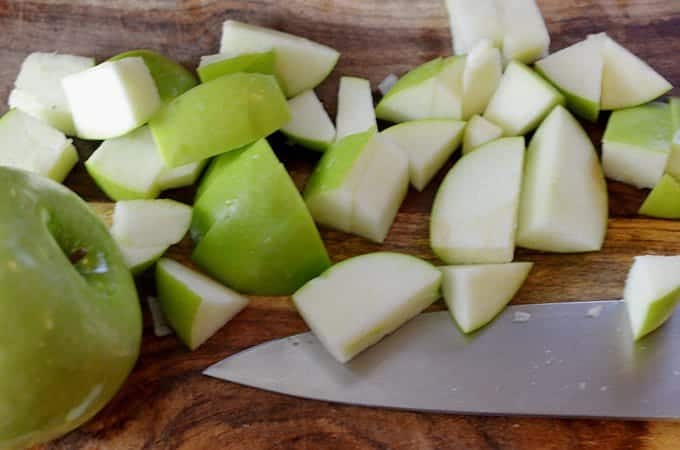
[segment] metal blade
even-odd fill
[[[680,418],[680,316],[676,315],[662,328],[638,343],[633,342],[623,301],[605,301],[514,306],[508,308],[490,325],[473,336],[466,337],[455,326],[447,312],[422,314],[382,341],[345,365],[336,362],[310,332],[262,344],[228,358],[205,370],[206,375],[265,390],[313,399],[350,404],[435,412],[572,417],[600,417],[633,419]],[[531,314],[528,321],[519,323],[522,313]]]

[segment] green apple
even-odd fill
[[[159,199],[157,200],[136,200],[120,201],[115,204],[111,229],[112,236],[121,244],[138,248],[143,247],[149,248],[172,245],[181,241],[189,229],[192,215],[192,208],[182,203],[168,199]]]
[[[649,194],[641,206],[638,214],[654,217],[669,219],[680,219],[680,183],[672,175],[665,173],[657,184]]]
[[[78,154],[70,139],[66,138],[64,134],[46,123],[18,109],[12,109],[0,118],[0,166],[9,166],[37,173],[61,183],[78,161]]]
[[[173,168],[168,167],[164,165],[156,180],[156,185],[158,189],[162,191],[172,189],[193,185],[197,180],[208,161],[208,158],[197,162],[187,164]]]
[[[435,197],[430,224],[430,239],[433,252],[447,264],[501,263],[513,261],[518,208],[525,150],[524,138],[501,138],[489,143],[462,157],[446,176]]]
[[[170,325],[184,344],[192,350],[197,348],[213,335],[245,307],[249,304],[249,299],[220,284],[215,281],[172,260],[164,258],[157,263],[156,270],[156,283],[158,299],[161,305],[162,310]]]
[[[19,109],[45,122],[68,135],[75,135],[76,133],[70,109],[62,87],[61,80],[66,76],[86,70],[94,66],[96,61],[92,58],[65,54],[49,53],[32,53],[27,56],[22,65],[8,100],[9,107]]]
[[[627,278],[624,291],[624,300],[626,304],[634,339],[638,340],[661,326],[672,314],[680,299],[680,256],[636,256]]]
[[[118,54],[108,60],[115,61],[127,58],[137,57],[141,57],[148,68],[157,88],[160,97],[163,102],[168,101],[180,95],[198,84],[196,78],[193,73],[178,63],[157,52],[144,49],[137,49]]]
[[[281,83],[282,89],[287,97],[293,97],[320,84],[331,72],[335,66],[339,57],[339,53],[330,47],[293,35],[228,19],[223,24],[220,53],[235,52],[242,53],[253,53],[274,50],[276,54],[275,69],[275,74]]]
[[[464,131],[463,140],[462,153],[466,154],[478,147],[482,145],[499,138],[503,136],[503,129],[481,116],[475,115],[468,121]]]
[[[429,119],[427,120],[412,121],[395,125],[385,130],[381,134],[388,137],[407,155],[409,162],[409,174],[411,183],[418,191],[422,191],[437,172],[441,168],[460,145],[465,122],[442,119]]]
[[[330,264],[323,242],[297,189],[283,165],[279,161],[265,139],[251,145],[218,157],[201,184],[209,183],[200,190],[194,206],[192,234],[197,243],[191,258],[211,276],[241,292],[260,295],[289,295],[307,281],[325,270]]]
[[[670,143],[673,132],[672,128],[670,110],[667,104],[657,103],[651,103],[646,105],[613,112],[610,117],[602,141],[602,161],[605,174],[608,178],[630,184],[640,188],[651,188],[655,186],[662,176],[670,150]]]
[[[469,120],[472,116],[483,113],[496,90],[502,75],[502,63],[500,51],[497,48],[493,47],[491,42],[487,40],[481,41],[472,48],[467,56],[463,73],[462,86],[463,93],[462,106],[462,119]]]
[[[139,352],[142,330],[141,313],[135,285],[116,244],[101,221],[84,201],[68,189],[47,178],[12,168],[0,167],[0,190],[3,199],[0,203],[0,286],[0,418],[0,448],[24,448],[59,437],[88,421],[114,396],[134,366]]]
[[[502,77],[498,87],[484,113],[485,118],[502,127],[506,136],[516,136],[525,134],[536,127],[555,105],[564,103],[564,98],[555,88],[525,65],[516,61],[511,61],[507,67]]]
[[[669,104],[671,116],[671,124],[673,132],[673,136],[671,142],[671,148],[668,159],[666,164],[665,171],[676,179],[680,179],[680,98],[674,97],[669,99]]]
[[[347,136],[371,130],[377,130],[377,125],[370,84],[369,80],[353,77],[341,77],[339,84],[338,101],[336,120],[336,140],[339,140]]]
[[[394,253],[381,252],[362,255],[348,259],[334,266],[320,276],[310,281],[293,294],[293,302],[307,324],[331,355],[341,363],[345,363],[398,328],[433,303],[440,295],[441,273],[432,265],[416,257]]]
[[[606,233],[608,217],[608,200],[606,183],[595,149],[588,136],[574,117],[563,107],[558,105],[537,129],[528,147],[521,197],[516,245],[536,250],[567,253],[597,251],[601,249]]]
[[[168,245],[162,245],[151,247],[140,247],[130,244],[123,244],[119,243],[120,250],[128,267],[133,275],[136,276],[144,272],[148,269],[166,252],[169,247]]]
[[[324,151],[335,141],[336,135],[336,129],[322,104],[313,90],[308,90],[289,100],[288,104],[292,118],[293,119],[280,129],[288,137],[303,146],[310,149],[320,151]]]
[[[565,97],[567,107],[576,115],[591,122],[595,122],[599,116],[604,61],[603,54],[603,40],[592,36],[554,53],[539,61],[535,65],[535,70],[556,86]]]
[[[488,40],[496,47],[500,48],[503,42],[503,30],[496,0],[446,0],[445,3],[449,16],[454,51],[456,55],[467,54],[479,41]]]
[[[233,150],[253,142],[272,133],[290,121],[291,117],[287,103],[274,77],[270,75],[247,73],[238,73],[217,78],[193,88],[170,102],[150,121],[150,127],[164,162],[171,168],[199,161],[218,154]]]
[[[547,54],[550,44],[550,37],[541,12],[535,0],[497,0],[496,2],[503,32],[502,48],[504,61],[519,61],[527,64],[532,63]]]
[[[273,49],[263,51],[243,53],[237,52],[220,53],[212,55],[202,56],[197,71],[201,82],[206,82],[225,75],[242,72],[267,74],[274,75],[276,64],[276,55]]]
[[[464,333],[470,333],[477,330],[492,321],[505,307],[512,299],[525,281],[533,265],[529,262],[519,262],[502,264],[485,264],[462,266],[452,266],[440,267],[442,274],[442,295],[453,318]]]

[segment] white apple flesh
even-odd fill
[[[481,116],[475,114],[467,123],[464,133],[462,150],[463,154],[467,154],[476,148],[503,136],[503,129]]]
[[[313,90],[308,90],[287,101],[292,118],[291,121],[281,128],[281,132],[299,144],[313,150],[324,151],[336,140],[336,130],[329,116],[324,107]]]
[[[496,0],[446,0],[445,4],[449,15],[454,52],[457,55],[467,54],[479,41],[488,40],[496,47],[500,48],[503,41],[503,30]]]
[[[462,117],[465,121],[475,115],[483,113],[497,88],[502,75],[502,63],[500,51],[497,48],[493,47],[491,42],[487,40],[481,41],[472,48],[467,56],[463,73],[462,86],[463,97],[462,104]]]
[[[347,136],[372,130],[377,130],[377,126],[370,84],[369,80],[353,77],[341,77],[339,85],[336,124],[337,130],[336,139],[339,140]]]
[[[518,61],[529,64],[546,55],[550,45],[550,37],[540,10],[535,0],[496,0],[501,26],[503,30],[503,37],[502,48],[504,61]]]
[[[158,200],[134,200],[117,202],[114,209],[111,233],[118,242],[127,245],[138,247],[150,247],[167,246],[177,243],[184,237],[188,230],[191,222],[192,209],[187,205],[170,199],[160,199]]]

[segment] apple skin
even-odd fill
[[[669,219],[680,219],[680,183],[672,176],[668,174],[664,174],[659,182],[649,194],[641,206],[638,214],[654,217]]]
[[[142,331],[141,313],[135,286],[117,245],[102,222],[84,201],[66,188],[46,178],[13,169],[0,167],[0,188],[4,201],[0,201],[0,261],[3,268],[0,272],[0,415],[0,448],[21,448],[59,437],[89,420],[114,396],[130,372],[138,356]],[[66,255],[74,255],[77,249],[87,253],[73,265]]]
[[[274,75],[275,71],[276,55],[274,50],[264,52],[248,53],[233,56],[234,57],[211,63],[198,67],[197,72],[202,83],[204,83],[225,75],[241,72],[254,73],[258,73]]]
[[[671,142],[671,149],[665,169],[664,171],[677,179],[680,178],[680,97],[673,97],[669,99],[669,104],[671,116],[671,121],[673,132],[673,136]]]

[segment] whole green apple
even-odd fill
[[[140,307],[134,283],[116,244],[110,236],[104,224],[80,198],[66,188],[46,178],[14,169],[0,167],[0,317],[0,448],[20,448],[59,437],[89,420],[114,396],[132,369],[139,353],[142,328]]]

